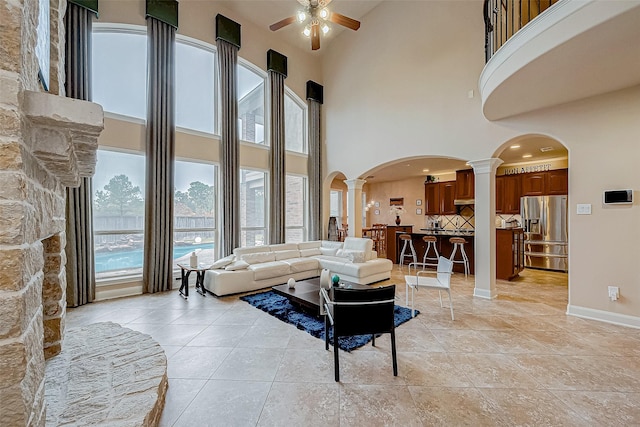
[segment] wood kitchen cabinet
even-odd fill
[[[425,203],[424,205],[425,215],[440,215],[440,183],[426,183],[425,186]]]
[[[563,195],[568,195],[568,169],[559,169],[557,170],[553,170],[541,172],[527,173],[521,174],[521,185],[522,187],[521,196]]]
[[[511,229],[496,229],[496,279],[511,280],[517,276],[524,268],[524,233],[522,228],[515,228]]]
[[[531,173],[521,174],[521,190],[522,188],[521,196],[541,196],[546,194],[547,184],[548,177],[547,172],[535,172]]]
[[[474,199],[475,181],[475,177],[473,169],[462,170],[456,171],[456,199]]]
[[[446,182],[441,182],[439,187],[440,197],[440,214],[445,215],[453,215],[457,214],[457,210],[454,201],[456,198],[456,181],[448,181]]]
[[[413,225],[403,225],[397,226],[387,225],[386,238],[386,257],[391,260],[395,264],[397,264],[399,256],[399,252],[402,248],[398,246],[398,238],[399,234],[404,233],[412,233]]]
[[[547,172],[547,189],[546,194],[551,195],[568,195],[568,169],[559,169],[557,170],[551,170]]]
[[[519,214],[521,193],[520,182],[520,175],[505,175],[496,177],[496,213],[501,214]]]

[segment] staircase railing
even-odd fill
[[[562,0],[484,0],[484,10],[483,10],[485,26],[485,57],[487,62],[497,50],[511,37],[519,30],[536,17],[559,1]]]

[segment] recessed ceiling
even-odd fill
[[[217,2],[222,6],[242,16],[255,25],[268,31],[270,25],[294,14],[303,7],[295,0],[280,0],[276,1],[266,0],[259,1],[251,0],[228,0]],[[302,34],[303,26],[296,22],[273,33],[287,43],[314,54],[321,54],[329,47],[332,40],[343,31],[353,31],[332,23],[330,33],[321,36],[320,50],[312,51],[310,39]],[[378,0],[334,0],[328,5],[329,9],[351,18],[362,21],[362,17],[382,2]],[[362,22],[363,27],[367,24]]]

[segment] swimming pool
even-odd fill
[[[137,268],[142,268],[143,264],[143,248],[120,251],[95,253],[95,273],[101,273],[116,270],[123,270]],[[213,243],[205,243],[203,244],[184,246],[174,246],[173,251],[173,258],[174,260],[198,249],[213,249]]]

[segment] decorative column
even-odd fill
[[[366,181],[362,179],[354,179],[350,180],[344,180],[344,182],[347,186],[348,190],[348,203],[347,208],[348,224],[349,236],[356,237],[362,237],[362,188]]]
[[[498,166],[504,162],[500,159],[492,158],[488,159],[467,162],[473,167],[475,175],[475,244],[474,248],[475,258],[475,281],[474,296],[483,298],[492,299],[497,296],[496,285],[496,240],[495,217],[495,174]]]

